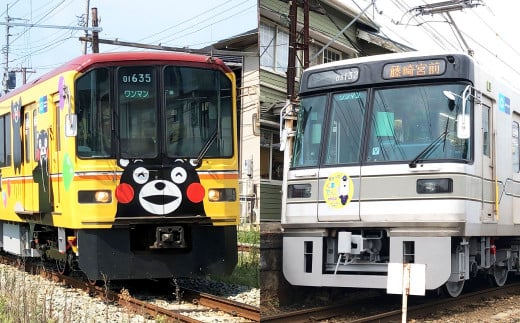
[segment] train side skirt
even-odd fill
[[[352,264],[341,266],[335,274],[333,270],[326,270],[323,264],[325,259],[323,237],[319,236],[305,235],[301,232],[291,235],[286,233],[283,239],[283,271],[285,277],[292,285],[342,287],[387,289],[388,263]],[[415,246],[414,254],[416,255],[414,263],[426,264],[426,289],[435,289],[445,283],[449,278],[452,270],[450,261],[451,243],[451,237],[390,237],[391,248],[390,263],[403,263],[403,242],[414,242]],[[350,266],[352,268],[350,272],[346,269]]]
[[[195,226],[190,228],[191,240],[187,248],[168,248],[162,249],[132,250],[131,245],[130,231],[126,229],[100,230],[80,230],[78,234],[79,252],[79,266],[89,279],[96,280],[155,279],[159,278],[188,277],[211,274],[230,274],[238,261],[236,226],[217,227],[213,226]]]

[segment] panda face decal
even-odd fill
[[[205,191],[199,180],[198,176],[194,168],[188,164],[181,163],[177,162],[170,167],[155,167],[138,162],[127,167],[123,173],[120,183],[116,189],[116,197],[118,201],[118,216],[138,216],[142,213],[153,215],[204,215],[202,201],[205,195]]]

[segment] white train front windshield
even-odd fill
[[[457,117],[463,113],[471,117],[471,100],[467,100],[465,109],[462,109],[462,96],[467,84],[442,84],[365,89],[321,94],[302,98],[298,119],[298,123],[292,163],[292,167],[308,167],[355,163],[404,162],[412,163],[438,161],[454,161],[465,162],[471,159],[471,138],[462,139],[457,136]],[[446,93],[454,94],[455,99],[446,97]]]

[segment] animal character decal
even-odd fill
[[[21,132],[21,116],[22,102],[20,97],[19,100],[11,102],[11,114],[13,134],[13,161],[16,174],[21,172],[22,157]]]
[[[342,205],[344,205],[346,204],[348,200],[349,190],[349,184],[347,176],[346,175],[341,178],[339,190],[339,197]]]
[[[340,209],[347,206],[350,202],[354,193],[354,185],[352,179],[346,173],[340,172],[333,172],[325,181],[323,187],[323,196],[326,204],[329,208],[336,209]]]
[[[37,137],[36,144],[36,160],[38,163],[33,172],[33,178],[36,183],[38,183],[39,208],[39,212],[48,212],[52,211],[52,193],[50,185],[50,179],[48,165],[49,142],[49,138],[48,134],[46,130],[40,130]]]
[[[115,194],[118,202],[116,217],[149,216],[205,216],[203,201],[205,191],[194,167],[182,161],[177,161],[168,166],[147,164],[139,160],[129,163],[124,170],[120,182],[116,189]]]
[[[47,164],[48,156],[49,139],[48,134],[46,130],[41,130],[38,134],[37,140],[36,143],[36,159],[39,163],[40,165]]]

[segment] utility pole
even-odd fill
[[[21,73],[22,75],[22,84],[26,84],[27,78],[27,73],[36,73],[36,71],[34,70],[28,70],[28,68],[26,67],[20,67],[22,68],[10,69],[10,73],[11,72]]]
[[[303,0],[303,6],[304,22],[302,32],[298,34],[298,0],[293,0],[290,2],[289,17],[290,22],[289,29],[289,43],[287,75],[287,99],[293,101],[296,97],[295,89],[296,69],[296,63],[298,51],[303,51],[303,68],[307,68],[310,62],[309,55],[309,0]]]
[[[296,38],[297,26],[297,19],[298,7],[297,0],[290,1],[289,16],[288,15],[290,25],[289,26],[289,48],[288,52],[287,81],[287,99],[292,102],[296,94],[294,92],[296,72],[295,71],[297,50],[296,52],[297,42]]]
[[[9,9],[9,5],[7,5],[6,14],[6,45],[4,49],[4,55],[5,59],[4,64],[4,73],[2,82],[3,88],[3,93],[7,95],[8,89],[9,66],[9,36],[10,38],[9,30],[10,28],[9,23],[11,19],[9,16],[8,9]]]
[[[99,53],[99,36],[97,31],[93,31],[92,34],[92,52],[95,53]],[[92,24],[93,28],[97,28],[98,27],[98,23],[97,8],[92,8]]]
[[[308,68],[310,64],[309,47],[309,43],[310,39],[309,30],[310,9],[309,0],[304,0],[303,10],[304,12],[304,16],[303,37],[303,48],[302,48],[304,55],[303,63],[303,67],[304,69]]]
[[[283,182],[282,187],[287,187],[287,176],[290,163],[294,138],[294,127],[297,113],[295,103],[297,96],[295,92],[296,76],[296,63],[298,51],[303,49],[303,68],[307,68],[310,62],[309,55],[309,0],[302,0],[304,17],[302,30],[303,38],[302,42],[298,42],[298,2],[299,0],[290,0],[289,17],[290,24],[289,27],[289,44],[287,74],[287,98],[286,103],[280,113],[280,126],[283,120],[283,129],[281,128],[280,138],[281,150],[283,146],[284,155]],[[287,200],[287,190],[282,188],[282,206]],[[285,219],[285,208],[282,208],[282,219]]]
[[[89,15],[90,1],[88,0],[86,0],[86,7],[84,20],[84,27],[88,27],[89,22]],[[87,46],[88,44],[85,40],[83,50],[83,54],[87,54]],[[85,37],[88,37],[89,35],[87,30],[85,30]]]

